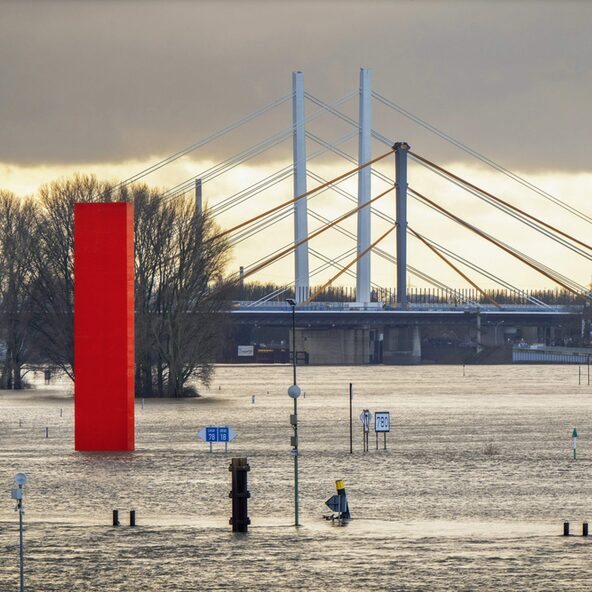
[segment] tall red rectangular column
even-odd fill
[[[128,203],[86,203],[75,205],[74,252],[74,301],[75,449],[81,451],[122,451],[134,449],[134,240],[133,205]]]

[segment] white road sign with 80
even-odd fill
[[[375,414],[375,432],[390,432],[390,412],[386,411],[382,412],[378,411]]]

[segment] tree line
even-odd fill
[[[126,201],[134,203],[135,257],[135,374],[136,396],[178,397],[196,394],[192,381],[208,384],[213,373],[213,363],[226,333],[225,311],[229,308],[231,285],[222,279],[230,254],[227,239],[217,237],[218,229],[209,214],[196,211],[194,201],[186,198],[164,200],[160,191],[141,183],[121,188],[116,183],[101,181],[93,176],[78,175],[42,186],[36,195],[25,199],[0,189],[0,347],[0,389],[20,389],[25,386],[24,367],[46,363],[58,368],[74,380],[74,203],[102,201]]]

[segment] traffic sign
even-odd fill
[[[201,429],[198,433],[198,438],[203,441],[211,443],[216,442],[222,442],[227,443],[232,441],[238,437],[238,434],[231,428],[227,426],[208,426]]]
[[[364,431],[364,432],[368,432],[369,431],[369,427],[372,415],[370,411],[366,409],[365,408],[360,415],[360,419],[363,425]]]
[[[375,432],[390,432],[390,411],[375,411]]]

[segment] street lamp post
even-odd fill
[[[24,592],[24,559],[23,520],[24,509],[23,508],[24,486],[27,481],[27,476],[23,473],[18,473],[15,477],[15,486],[12,490],[11,497],[17,501],[17,505],[16,509],[19,513],[19,533],[20,537],[19,542],[20,570],[20,592]]]
[[[286,302],[292,307],[292,354],[293,376],[293,383],[288,390],[288,395],[293,399],[294,411],[290,418],[290,422],[293,428],[293,435],[291,439],[292,448],[291,453],[294,459],[294,499],[295,519],[294,526],[299,527],[299,499],[298,476],[298,411],[297,400],[300,395],[301,391],[297,384],[296,356],[295,319],[295,313],[296,301],[293,299],[287,299]]]

